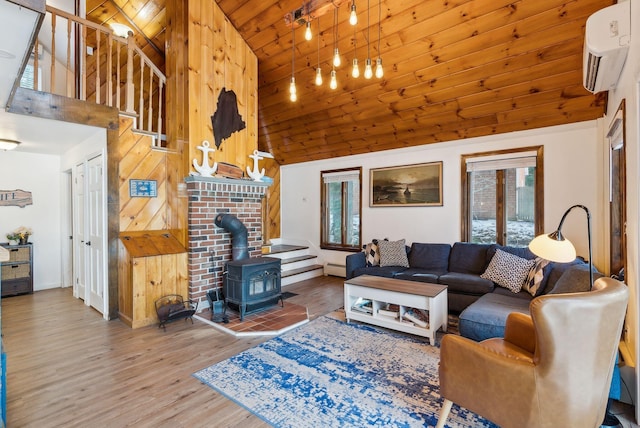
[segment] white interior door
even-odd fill
[[[86,296],[85,240],[85,213],[86,209],[85,192],[85,163],[76,165],[74,169],[72,182],[73,190],[73,262],[73,292],[75,297],[85,300]]]
[[[90,305],[104,315],[106,304],[105,298],[106,274],[106,219],[104,195],[103,157],[99,155],[89,160],[87,166],[87,196],[88,208],[86,220],[88,239],[85,243],[87,250],[86,256],[87,274],[89,291],[88,296]]]
[[[70,287],[74,284],[73,275],[73,243],[72,239],[73,233],[73,200],[72,171],[70,170],[63,174],[63,181],[65,189],[62,196],[63,208],[61,231],[62,239],[61,243],[62,259],[62,287]]]

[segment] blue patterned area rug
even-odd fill
[[[321,317],[307,324],[194,374],[196,378],[253,413],[269,424],[278,427],[416,427],[435,426],[442,401],[439,395],[438,380],[439,349],[429,345],[423,340],[356,323],[349,324],[331,317]],[[447,422],[449,427],[496,427],[492,423],[454,404]]]

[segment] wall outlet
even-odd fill
[[[93,47],[88,46],[86,47],[87,51],[87,55],[88,55],[92,56],[93,54],[93,49],[94,51]]]

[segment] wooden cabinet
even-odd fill
[[[1,263],[1,274],[2,278],[1,285],[1,296],[4,297],[22,294],[33,293],[33,244],[15,245],[10,245],[7,243],[2,243],[1,245],[9,251],[10,256],[9,260]]]
[[[188,297],[188,255],[186,249],[167,231],[147,231],[143,232],[125,232],[120,234],[119,263],[118,306],[119,318],[131,327],[136,328],[158,323],[155,305],[157,299],[170,294],[180,294],[186,301]]]

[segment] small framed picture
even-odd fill
[[[157,184],[156,180],[151,180],[129,179],[129,187],[130,197],[150,197],[154,198],[157,197]]]

